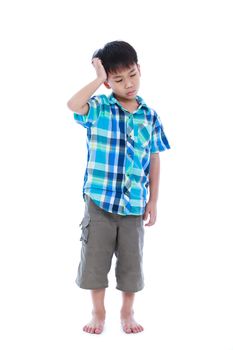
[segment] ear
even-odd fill
[[[141,77],[141,71],[140,64],[137,64],[138,72],[139,70],[139,74]]]
[[[105,81],[104,84],[106,88],[111,89],[111,87],[107,81]]]

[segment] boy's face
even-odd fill
[[[124,68],[120,70],[119,70],[115,73],[108,73],[108,77],[106,81],[104,84],[107,88],[111,88],[113,92],[120,100],[129,101],[135,100],[135,98],[139,89],[140,83],[140,76],[141,76],[139,64],[134,64],[129,68]]]

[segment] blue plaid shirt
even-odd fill
[[[160,119],[155,110],[149,108],[140,96],[135,96],[138,103],[138,108],[132,113],[126,110],[112,94],[108,96],[103,94],[93,96],[87,101],[90,107],[87,115],[80,115],[74,112],[74,117],[75,121],[87,129],[87,164],[84,177],[83,192],[83,198],[85,202],[85,193],[90,196],[95,203],[101,208],[109,212],[121,215],[140,215],[144,213],[147,200],[147,194],[149,182],[150,155],[170,148],[166,135]]]

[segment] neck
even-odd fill
[[[137,99],[136,98],[129,100],[131,99],[128,99],[116,96],[113,92],[114,97],[119,101],[117,102],[121,103],[123,105],[131,106],[138,105]]]

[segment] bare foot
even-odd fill
[[[129,313],[125,313],[121,312],[121,321],[122,327],[125,333],[135,333],[142,332],[144,329],[141,325],[136,322],[133,317],[133,312]]]
[[[105,312],[92,312],[92,319],[88,324],[83,327],[83,331],[84,331],[88,333],[94,334],[98,334],[102,333],[104,327],[105,317]]]

